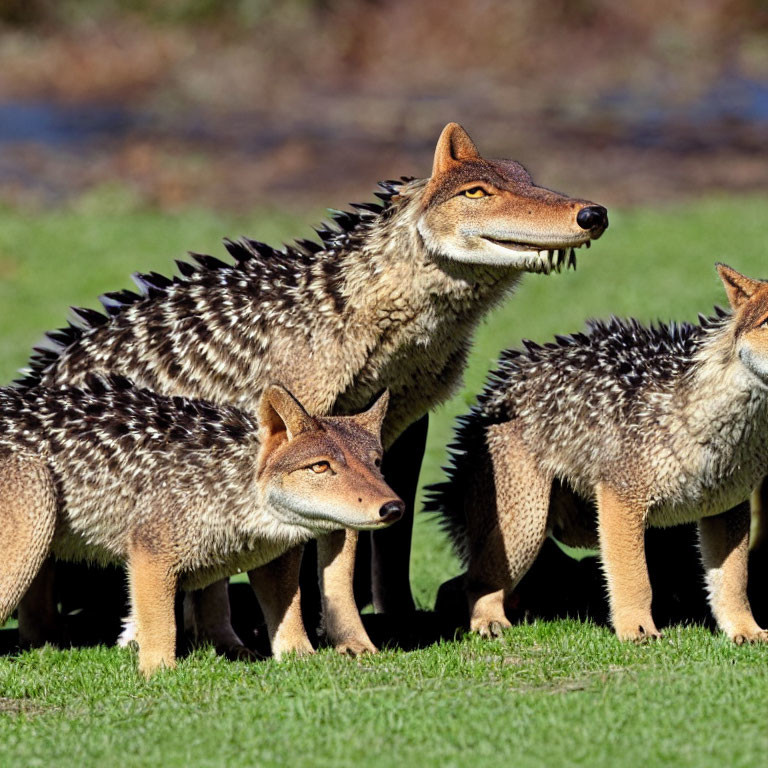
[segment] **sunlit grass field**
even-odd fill
[[[730,766],[762,764],[768,754],[768,648],[736,648],[698,627],[673,628],[662,643],[647,647],[621,646],[608,630],[573,621],[516,626],[498,643],[469,637],[413,652],[389,651],[361,660],[338,658],[328,650],[311,659],[248,664],[227,662],[201,650],[184,659],[175,673],[163,673],[147,684],[137,677],[132,652],[105,648],[69,651],[42,650],[0,659],[0,765],[316,765],[474,765],[479,762],[527,765],[623,765]],[[480,329],[463,391],[433,416],[422,484],[438,480],[453,417],[468,407],[501,348],[518,344],[523,337],[546,342],[553,334],[579,330],[588,316],[632,315],[644,320],[689,320],[726,301],[712,264],[721,260],[753,277],[768,276],[767,198],[712,199],[657,210],[611,211],[611,227],[590,251],[579,251],[579,270],[560,275],[527,277],[513,298],[495,312]],[[168,274],[187,249],[222,256],[221,237],[247,234],[272,243],[310,234],[318,214],[295,216],[260,211],[237,220],[197,210],[172,217],[127,209],[96,199],[76,210],[30,215],[0,209],[0,378],[10,381],[44,331],[62,325],[69,305],[95,306],[98,294],[130,285],[129,272],[155,269]],[[422,517],[417,521],[412,569],[415,594],[421,608],[431,608],[438,585],[459,569],[435,523]]]

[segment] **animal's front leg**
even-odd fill
[[[372,534],[371,566],[372,593],[374,608],[379,613],[399,615],[411,613],[415,610],[410,584],[409,571],[415,500],[421,466],[425,449],[429,416],[425,415],[403,432],[384,456],[382,468],[385,479],[394,492],[406,503],[405,515],[394,525]]]
[[[228,578],[214,583],[201,590],[190,591],[185,594],[184,614],[185,618],[185,629],[192,632],[197,645],[211,644],[218,653],[232,660],[253,658],[253,653],[245,646],[232,627],[228,588]]]
[[[645,555],[645,511],[643,505],[626,498],[607,485],[599,484],[596,490],[598,510],[600,547],[603,568],[608,586],[612,622],[619,639],[639,641],[661,637],[651,615],[652,594]]]
[[[377,649],[370,639],[363,625],[354,597],[353,582],[357,531],[346,530],[334,532],[318,539],[318,570],[320,582],[322,601],[323,625],[326,637],[336,650],[353,656],[368,652],[375,653]]]
[[[147,546],[136,542],[129,553],[128,566],[131,600],[131,617],[135,621],[136,637],[139,647],[139,670],[147,678],[162,667],[172,668],[176,666],[175,650],[176,640],[174,601],[176,586],[176,577],[170,557],[155,545]]]
[[[753,617],[747,596],[749,537],[751,518],[750,507],[746,502],[724,513],[713,517],[702,518],[699,522],[700,546],[711,608],[719,627],[737,644],[748,642],[768,642],[768,633],[759,626]]]
[[[281,556],[261,567],[249,572],[249,579],[263,611],[269,635],[273,656],[278,659],[289,653],[304,655],[315,653],[306,632],[302,617],[299,578],[303,547],[299,546],[288,551]]]

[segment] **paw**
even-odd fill
[[[760,643],[768,643],[768,631],[755,626],[755,629],[738,631],[729,633],[730,639],[737,645]]]
[[[290,658],[304,658],[315,654],[314,648],[310,645],[306,647],[295,647],[284,649],[273,650],[273,658],[278,661],[284,661]]]
[[[334,645],[335,650],[340,654],[346,655],[351,657],[355,657],[367,654],[377,653],[378,649],[370,640],[367,636],[357,638],[353,637],[347,638],[337,641]]]
[[[487,618],[477,617],[473,617],[470,623],[470,630],[478,634],[483,637],[494,638],[498,638],[502,636],[505,629],[509,629],[512,625],[506,617]]]
[[[662,634],[655,626],[652,620],[642,622],[626,622],[615,625],[616,635],[622,641],[628,641],[638,643],[646,643],[664,638]]]
[[[502,588],[490,591],[468,591],[467,595],[470,609],[470,631],[484,637],[497,638],[502,636],[504,630],[513,626],[507,618],[504,608],[504,601],[505,593]]]
[[[215,646],[215,651],[217,655],[225,657],[228,661],[258,661],[261,657],[256,653],[242,644],[225,644]]]
[[[176,669],[176,659],[156,654],[146,654],[142,655],[140,651],[139,656],[139,671],[147,679],[157,672],[164,668],[169,669]]]
[[[284,660],[288,657],[292,656],[297,657],[305,657],[314,654],[315,650],[304,632],[293,637],[277,637],[272,640],[272,656],[277,660]]]
[[[256,657],[229,626],[213,626],[203,630],[198,630],[193,636],[193,647],[213,646],[217,654],[231,660],[248,660]],[[127,624],[124,633],[128,629]]]

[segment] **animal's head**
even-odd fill
[[[725,288],[729,303],[734,312],[732,320],[737,355],[743,365],[761,381],[764,385],[768,387],[768,281],[752,279],[723,264],[717,264],[716,268]]]
[[[294,397],[281,386],[272,385],[263,392],[259,407],[261,445],[259,475],[262,492],[272,512],[284,522],[316,530],[357,529],[378,529],[396,521],[404,512],[404,504],[385,482],[381,472],[382,447],[380,433],[388,402],[388,393],[384,393],[368,411],[357,415],[345,417],[311,417]]]
[[[467,133],[457,123],[450,123],[443,130],[436,146],[432,175],[424,191],[418,229],[428,249],[439,256],[460,262],[504,266],[524,271],[549,273],[553,269],[559,270],[567,263],[575,265],[574,250],[600,237],[608,225],[606,208],[588,201],[572,198],[535,185],[527,171],[519,163],[509,160],[487,160],[481,157]]]

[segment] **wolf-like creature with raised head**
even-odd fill
[[[386,387],[392,395],[382,434],[386,480],[410,507],[392,535],[372,538],[372,598],[377,610],[395,613],[413,610],[408,575],[413,498],[426,431],[426,413],[458,387],[474,330],[483,315],[507,296],[525,272],[549,273],[575,263],[574,250],[601,236],[608,223],[604,207],[539,187],[516,161],[483,159],[464,129],[449,123],[438,140],[431,177],[383,183],[380,205],[361,204],[355,213],[337,212],[332,224],[319,231],[321,242],[302,241],[278,251],[254,240],[226,241],[232,265],[208,256],[195,256],[196,264],[179,262],[180,276],[170,279],[155,273],[136,276],[142,292],[119,291],[102,297],[107,314],[79,309],[84,325],[49,333],[54,348],[37,351],[22,387],[76,385],[90,371],[118,372],[159,393],[196,397],[252,411],[269,383],[282,383],[316,416],[362,411]],[[351,587],[357,534],[341,532],[317,541],[325,636],[342,652],[375,651],[361,621]],[[197,594],[194,614],[199,635],[224,650],[243,647],[229,624],[228,599],[220,584]],[[48,638],[57,618],[42,594],[46,580],[40,578],[20,607],[20,633],[30,643]],[[275,575],[285,615],[296,610],[300,548],[263,567]],[[276,626],[268,626],[271,640],[276,637]],[[294,642],[306,650],[307,638]]]

